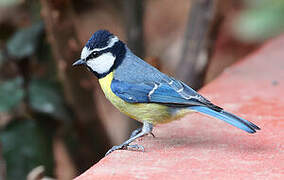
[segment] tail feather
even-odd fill
[[[254,124],[246,120],[231,113],[227,112],[223,110],[219,112],[216,111],[204,106],[191,106],[190,109],[209,115],[222,120],[232,125],[245,131],[249,133],[254,133],[257,131],[255,130],[260,130],[260,128]]]
[[[251,122],[246,120],[231,113],[224,111],[222,112],[227,115],[232,117],[233,118],[239,119],[238,120],[243,122],[251,127],[256,130],[260,130],[260,128],[256,125],[252,123]]]

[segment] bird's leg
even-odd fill
[[[135,136],[141,132],[142,131],[142,127],[141,127],[139,128],[138,128],[131,133],[130,138],[134,137]],[[155,139],[155,134],[154,136],[153,132],[148,133],[151,134]]]
[[[138,128],[133,131],[132,132],[130,136],[130,138],[134,137],[135,136],[141,132],[142,132],[142,127],[140,127]]]
[[[151,133],[152,133],[153,127],[153,125],[152,124],[147,122],[143,122],[143,127],[142,127],[140,132],[138,132],[138,133],[121,144],[116,146],[114,146],[107,152],[105,156],[106,156],[112,152],[116,150],[123,149],[127,149],[128,147],[136,149],[136,150],[141,149],[143,151],[144,151],[144,147],[140,145],[136,144],[137,145],[128,145],[136,139],[143,136],[148,134]]]

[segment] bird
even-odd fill
[[[73,66],[83,65],[97,77],[101,88],[105,96],[118,110],[131,118],[143,123],[142,127],[137,129],[132,132],[130,138],[119,145],[114,146],[105,154],[107,155],[117,150],[135,149],[144,151],[144,147],[138,144],[132,145],[131,143],[136,139],[152,133],[154,125],[166,123],[179,119],[190,113],[197,112],[222,120],[236,127],[249,133],[254,133],[261,128],[251,122],[231,113],[226,111],[222,108],[214,104],[183,82],[161,72],[134,54],[118,37],[106,30],[98,30],[90,38],[82,49],[80,59],[74,62]]]

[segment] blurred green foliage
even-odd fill
[[[44,166],[48,175],[52,175],[53,163],[52,140],[52,136],[47,134],[46,127],[40,126],[38,122],[34,120],[28,119],[23,119],[19,120],[12,120],[6,128],[0,132],[0,139],[2,146],[2,151],[6,162],[7,174],[7,179],[13,179],[17,180],[24,179],[29,172],[36,167],[42,165]]]
[[[277,35],[284,31],[284,0],[246,0],[245,3],[246,8],[240,12],[240,14],[233,23],[232,30],[237,39],[247,42],[261,42]]]
[[[0,100],[1,98],[0,105],[0,112],[4,112],[9,111],[16,106],[22,101],[24,93],[23,89],[21,88],[23,81],[19,76],[18,78],[12,79],[11,80],[0,83]]]
[[[40,79],[36,80],[31,81],[29,89],[30,105],[32,109],[38,112],[45,113],[54,118],[54,119],[63,120],[66,122],[71,119],[70,114],[64,103],[64,100],[62,95],[59,90],[60,89],[56,84],[46,80]]]
[[[58,86],[53,86],[53,84],[44,79],[38,80],[37,74],[33,74],[29,66],[40,45],[39,41],[44,34],[43,22],[37,22],[28,27],[18,29],[8,40],[6,45],[2,51],[2,59],[1,67],[4,68],[10,63],[14,64],[17,68],[18,72],[12,73],[14,77],[1,79],[0,86],[0,112],[4,112],[9,113],[12,118],[5,127],[1,127],[0,136],[0,142],[2,147],[3,157],[5,160],[7,172],[7,179],[15,180],[20,179],[24,179],[30,171],[40,165],[44,165],[47,175],[53,175],[53,159],[52,144],[53,134],[44,132],[54,132],[49,124],[56,120],[67,120],[69,117],[64,103],[63,97]],[[47,115],[52,118],[45,118],[39,119],[38,113],[42,113]],[[20,103],[28,107],[19,111],[14,110],[21,107]],[[47,121],[44,126],[39,124],[44,124],[43,121]],[[24,67],[21,62],[25,63]],[[22,112],[19,114],[16,112]]]
[[[5,7],[14,6],[21,3],[21,0],[0,0],[0,6]]]
[[[1,65],[5,60],[4,53],[3,55],[3,50],[0,50],[0,67]]]
[[[9,40],[6,45],[7,49],[7,53],[11,56],[16,58],[19,59],[33,55],[37,49],[39,43],[40,37],[43,33],[44,24],[41,21],[37,23],[36,23],[29,27],[21,28],[14,33],[14,34]]]
[[[0,141],[2,148],[2,155],[5,161],[7,174],[6,179],[11,180],[25,179],[29,172],[38,166],[43,165],[45,169],[45,175],[52,176],[54,167],[53,152],[53,147],[52,143],[58,122],[63,123],[70,122],[73,117],[65,102],[61,87],[56,78],[56,68],[52,59],[50,48],[46,40],[44,30],[44,25],[42,21],[33,21],[30,26],[15,28],[14,32],[8,37],[2,37],[1,41],[6,44],[0,47],[0,68],[4,70],[0,72],[1,76],[0,81],[0,121],[1,119],[1,112],[8,113],[10,118],[8,122],[0,127]],[[40,7],[33,4],[32,11],[39,12],[39,10],[34,10],[33,8]],[[8,75],[4,74],[8,71]]]
[[[0,165],[0,172],[6,172],[7,177],[3,177],[1,173],[0,178],[11,180],[26,179],[27,175],[36,167],[43,165],[45,170],[44,175],[54,176],[54,163],[53,148],[57,147],[52,145],[54,140],[64,141],[67,150],[75,164],[76,170],[81,171],[86,170],[94,162],[92,157],[97,157],[94,150],[98,143],[93,140],[92,136],[84,131],[85,125],[75,120],[75,108],[68,103],[63,93],[63,88],[68,83],[59,81],[57,71],[61,75],[66,72],[62,69],[56,68],[58,64],[54,61],[51,49],[53,49],[47,39],[45,32],[45,25],[42,20],[41,13],[41,5],[40,1],[34,0],[0,0],[0,10],[3,9],[7,12],[4,16],[0,18],[0,145],[2,152],[0,159],[6,166],[5,170]],[[50,4],[58,4],[56,0]],[[92,141],[91,145],[87,144]]]

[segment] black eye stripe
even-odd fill
[[[91,53],[86,59],[87,60],[95,58],[101,55],[102,54],[97,51],[95,51]]]

